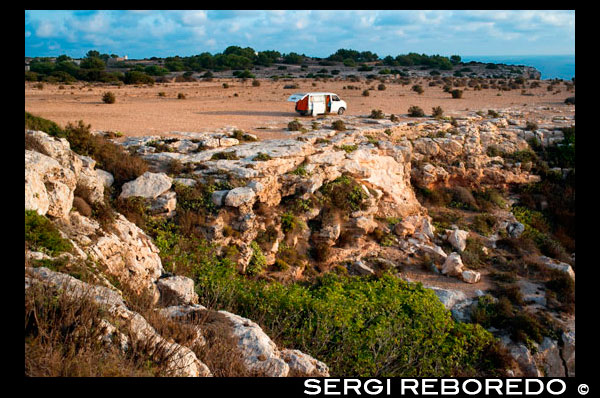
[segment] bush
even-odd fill
[[[408,115],[411,117],[421,117],[425,116],[423,109],[417,106],[410,106],[408,110]]]
[[[109,172],[114,176],[115,188],[119,189],[124,183],[138,177],[148,170],[148,166],[142,158],[130,154],[119,145],[112,142],[100,136],[95,136],[90,133],[91,125],[85,125],[82,120],[76,124],[68,123],[65,128],[64,133],[71,146],[71,149],[78,154],[92,157],[98,163],[97,167]]]
[[[463,91],[459,89],[455,89],[450,92],[452,96],[453,99],[457,99],[462,98]]]
[[[228,83],[223,83],[222,85],[223,89],[224,87],[225,89],[230,87]]]
[[[30,210],[25,210],[25,244],[35,251],[42,251],[52,256],[65,252],[71,251],[72,247],[71,243],[67,240],[62,238],[57,228],[44,216],[39,215],[36,211]]]
[[[391,114],[390,119],[391,122],[398,122],[399,120],[399,118],[393,114]]]
[[[346,131],[346,127],[344,122],[341,120],[337,120],[332,123],[332,129],[336,130],[337,131]]]
[[[365,97],[370,95],[369,90],[365,90],[362,92],[362,96],[366,96]]]
[[[379,91],[383,91],[387,89],[386,88],[385,84],[381,83],[383,84],[379,84],[377,88],[378,88]]]
[[[537,123],[529,121],[528,122],[527,120],[525,129],[531,131],[537,130],[538,128],[538,127]]]
[[[92,215],[92,209],[88,203],[82,198],[78,196],[75,196],[73,202],[73,207],[82,215],[86,217],[91,217]]]
[[[210,160],[237,160],[240,158],[236,155],[236,151],[231,151],[229,152],[219,152],[215,153],[212,155]]]
[[[186,95],[183,93],[178,93],[178,94],[177,98],[180,99],[186,99]]]
[[[257,87],[259,87],[261,85],[260,81],[259,81],[255,79],[252,82],[252,86]]]
[[[39,117],[33,115],[25,111],[25,129],[40,131],[44,131],[50,135],[58,137],[64,137],[65,134],[61,127],[55,123],[49,120]]]
[[[106,345],[102,340],[104,328],[101,321],[107,318],[107,314],[91,298],[91,292],[75,299],[71,295],[46,287],[35,285],[26,290],[25,299],[25,376],[32,377],[96,377],[101,376],[140,377],[161,376],[160,366],[141,350],[142,347],[132,346],[124,354],[117,344]]]
[[[424,93],[424,90],[422,86],[420,85],[413,85],[412,87],[412,91],[417,92],[419,95]]]
[[[116,98],[113,92],[105,92],[102,97],[102,101],[107,104],[112,104],[116,102]]]
[[[345,175],[323,185],[319,190],[325,198],[328,205],[334,208],[347,212],[352,212],[363,209],[365,206],[365,200],[369,197],[362,187],[362,186],[349,176]]]
[[[166,93],[162,91],[158,93],[158,96],[161,97],[166,97]]]
[[[432,116],[435,118],[440,118],[442,117],[444,112],[442,108],[439,106],[432,108]]]
[[[271,160],[272,158],[271,156],[265,153],[260,152],[252,159],[255,161],[264,161]]]
[[[287,127],[289,131],[300,131],[301,127],[302,129],[302,125],[298,120],[294,120],[290,122],[289,122]]]
[[[385,115],[384,114],[381,110],[378,109],[378,110],[373,109],[369,117],[373,119],[384,119]]]
[[[252,241],[250,246],[253,252],[249,263],[246,269],[246,274],[252,276],[257,275],[263,272],[266,266],[266,258],[257,242]]]

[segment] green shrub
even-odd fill
[[[378,88],[379,91],[383,91],[387,89],[386,88],[385,84],[381,83],[383,84],[379,84],[377,88]]]
[[[424,93],[424,90],[422,86],[420,85],[413,85],[412,87],[412,91],[416,92],[420,95]]]
[[[283,232],[287,234],[288,232],[292,231],[301,226],[301,222],[294,214],[290,212],[287,212],[281,215],[281,224]]]
[[[473,225],[473,229],[483,235],[488,236],[491,234],[494,224],[495,226],[496,218],[490,214],[479,214],[474,217],[472,227]]]
[[[177,98],[180,99],[186,99],[186,95],[183,93],[178,93]]]
[[[36,211],[30,210],[25,210],[25,243],[33,250],[38,251],[42,251],[52,256],[65,252],[71,251],[72,247],[71,243],[67,240],[62,238],[57,228],[44,216],[39,215]]]
[[[260,81],[259,81],[255,79],[252,82],[252,86],[257,87],[259,87],[261,85]]]
[[[292,120],[294,121],[289,122],[287,127],[289,131],[298,131],[302,128],[302,124],[297,120]]]
[[[385,117],[384,113],[380,110],[373,109],[369,117],[372,119],[384,119]]]
[[[408,110],[408,115],[411,117],[421,117],[425,116],[423,109],[417,106],[410,106]]]
[[[271,160],[272,158],[270,155],[265,153],[260,152],[252,159],[255,161],[264,161]]]
[[[350,153],[358,149],[358,146],[354,144],[352,145],[341,145],[339,148],[343,150],[347,153]]]
[[[463,92],[464,91],[459,89],[455,89],[450,92],[452,96],[453,99],[457,99],[462,98]]]
[[[240,158],[236,155],[235,151],[231,151],[229,152],[219,152],[215,153],[211,156],[211,160],[237,160]]]
[[[109,172],[113,175],[114,179],[115,188],[120,188],[122,184],[138,177],[148,170],[148,165],[142,158],[130,154],[119,145],[112,142],[103,137],[92,135],[90,131],[91,126],[79,121],[78,124],[68,123],[64,130],[64,133],[71,146],[71,149],[78,154],[92,157],[97,163],[97,167]]]
[[[337,120],[332,123],[332,129],[336,130],[337,131],[346,131],[346,127],[344,122],[341,120]]]
[[[266,266],[266,258],[263,253],[259,245],[253,240],[250,245],[253,253],[246,269],[246,274],[252,276],[257,275],[263,272]]]
[[[112,104],[116,102],[116,98],[113,92],[105,92],[102,97],[102,101],[107,104]]]
[[[337,209],[347,212],[352,212],[363,209],[366,205],[365,200],[369,197],[362,187],[362,186],[349,176],[345,175],[323,185],[319,190],[324,196],[329,205]]]
[[[40,131],[44,131],[50,135],[59,137],[63,137],[66,135],[62,128],[54,122],[40,117],[35,116],[25,111],[25,129]]]
[[[370,95],[369,90],[365,90],[367,89],[363,90],[362,95],[362,96],[366,96],[365,97]]]
[[[444,112],[442,108],[439,106],[432,108],[432,117],[436,118],[440,118],[442,117]]]
[[[393,114],[391,114],[390,119],[391,122],[398,122],[399,120],[399,118]]]
[[[307,173],[304,163],[294,170],[289,173],[292,174],[300,176],[306,176],[308,175],[308,171]]]

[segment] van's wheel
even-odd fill
[[[343,108],[339,108],[338,113],[338,115],[343,115],[345,111],[345,108],[341,107]]]

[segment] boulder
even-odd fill
[[[72,206],[74,196],[74,192],[77,182],[75,174],[72,170],[61,165],[54,159],[41,153],[29,150],[25,150],[25,210],[36,210],[40,215],[48,215],[59,218],[67,218]]]
[[[105,187],[111,187],[114,182],[114,178],[112,174],[108,172],[101,169],[95,169],[95,171],[98,176],[102,181]]]
[[[463,271],[464,266],[461,258],[459,254],[454,252],[447,256],[445,261],[442,267],[442,274],[453,276],[460,276]]]
[[[154,283],[164,272],[158,250],[149,236],[119,213],[113,224],[110,231],[98,231],[99,235],[97,241],[83,250],[94,260],[99,263],[106,272],[116,277],[120,282],[129,286],[133,291],[138,292],[146,290],[153,292],[156,300],[159,296],[158,291]]]
[[[176,193],[172,191],[168,191],[158,196],[156,199],[151,199],[149,209],[151,213],[156,214],[162,214],[166,213],[168,216],[172,216],[176,207],[177,202],[176,197]]]
[[[473,284],[479,282],[481,277],[480,273],[476,271],[470,270],[466,270],[462,272],[461,276],[463,281],[467,283]]]
[[[506,230],[510,237],[515,238],[519,238],[521,235],[525,230],[525,228],[523,224],[518,222],[514,222],[507,225]]]
[[[248,187],[239,187],[233,189],[229,191],[225,197],[224,202],[226,206],[236,207],[240,207],[241,205],[249,203],[254,201],[256,194],[252,188]]]
[[[288,377],[329,377],[329,368],[325,364],[306,354],[298,350],[283,349],[281,352],[282,359],[288,364],[289,368]]]
[[[561,262],[557,260],[544,256],[540,256],[539,259],[546,267],[566,273],[574,282],[575,278],[575,273],[573,269],[569,264]]]
[[[289,374],[290,367],[281,357],[281,355],[275,344],[263,331],[260,326],[248,319],[225,311],[219,311],[219,313],[225,316],[230,322],[232,326],[232,336],[237,339],[237,346],[242,356],[242,362],[250,373],[257,375],[269,377],[285,377]]]
[[[182,276],[172,276],[170,277],[160,278],[156,283],[160,293],[160,297],[159,304],[166,307],[171,306],[191,304],[198,304],[198,296],[194,290],[194,282],[192,279]]]
[[[141,197],[150,199],[154,199],[156,198],[171,188],[172,184],[172,179],[164,173],[158,173],[146,172],[141,176],[134,180],[124,184],[120,196],[121,198],[136,197]]]
[[[466,247],[466,241],[469,233],[470,232],[458,229],[447,231],[447,239],[450,244],[456,249],[460,251],[464,251]]]

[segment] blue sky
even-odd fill
[[[25,14],[25,56],[54,56],[65,54],[80,58],[90,49],[136,58],[192,55],[207,51],[213,53],[221,52],[229,45],[249,46],[259,51],[273,49],[285,53],[293,51],[311,56],[326,57],[340,48],[373,51],[381,57],[412,52],[447,55],[543,55],[558,54],[571,55],[575,53],[575,12],[571,10],[552,11],[532,10],[528,11],[408,10],[381,11],[319,10],[257,10],[159,11],[143,10],[139,11],[109,10],[92,11],[56,10],[27,10]]]

